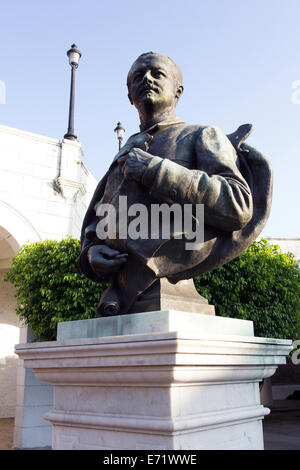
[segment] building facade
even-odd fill
[[[83,218],[97,182],[83,164],[83,152],[80,143],[76,141],[55,139],[0,125],[0,280],[10,267],[10,260],[24,243],[53,239],[59,240],[67,235],[79,237]],[[15,343],[26,342],[26,334],[15,313],[14,287],[8,283],[0,282],[0,418],[16,416],[16,423],[22,412],[22,395],[24,400],[24,386],[26,379],[21,369],[21,375],[17,373],[19,361],[14,352]],[[22,331],[22,341],[19,338]]]
[[[266,237],[266,238],[270,244],[274,245],[278,245],[280,248],[284,253],[288,253],[289,252],[293,254],[299,266],[300,266],[300,238],[284,237]]]

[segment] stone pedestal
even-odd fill
[[[44,381],[40,382],[34,374],[31,368],[24,368],[21,360],[19,360],[17,374],[16,399],[16,410],[14,424],[14,436],[13,449],[17,450],[21,449],[25,450],[36,449],[51,449],[52,435],[51,423],[43,419],[43,415],[52,407],[53,401],[53,390],[52,386]],[[37,340],[36,336],[32,333],[29,327],[22,327],[20,333],[20,341],[31,343]]]
[[[23,345],[17,346],[17,352],[24,361],[24,365],[33,369],[37,377],[54,385],[54,407],[44,416],[52,423],[53,435],[52,449],[153,449],[157,450],[190,449],[263,449],[262,418],[270,412],[260,404],[259,383],[262,379],[273,375],[278,365],[285,363],[285,357],[291,349],[291,341],[253,337],[252,322],[201,314],[172,311],[159,311],[59,324],[58,341]]]
[[[208,300],[200,295],[196,290],[193,279],[182,280],[174,284],[170,283],[167,278],[160,278],[155,281],[153,285],[145,291],[137,299],[131,308],[129,313],[136,313],[160,311],[176,309],[182,312],[192,312],[206,314],[215,315],[215,310],[214,306],[208,304]]]

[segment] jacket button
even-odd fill
[[[176,197],[177,193],[177,190],[174,188],[173,187],[170,191],[170,193],[172,197]]]

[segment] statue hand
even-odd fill
[[[107,246],[108,245],[95,245],[89,248],[87,255],[90,265],[95,273],[98,275],[105,274],[112,274],[118,271],[121,266],[127,261],[127,253],[122,253]]]
[[[129,153],[125,155],[118,159],[118,164],[122,167],[122,171],[126,179],[132,179],[138,182],[142,180],[143,175],[153,157],[152,155],[142,150],[137,148],[133,148]]]

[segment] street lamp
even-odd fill
[[[71,67],[71,81],[70,94],[69,115],[68,130],[64,137],[65,139],[76,140],[78,139],[74,132],[74,112],[75,90],[75,72],[78,67],[79,60],[82,54],[77,48],[76,44],[72,44],[71,49],[67,50],[67,55],[69,59],[69,63]]]
[[[114,130],[114,132],[116,132],[119,143],[119,150],[121,149],[123,137],[124,137],[125,130],[122,126],[120,122],[119,123],[118,121],[117,126]]]

